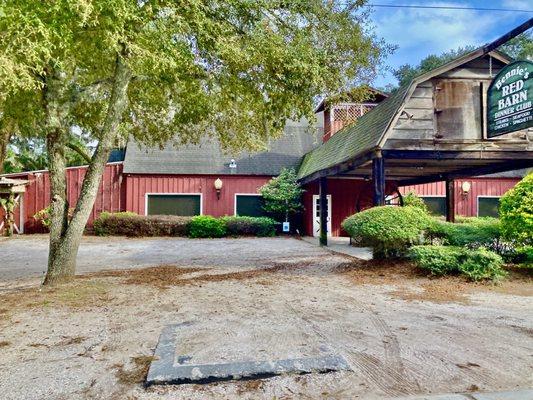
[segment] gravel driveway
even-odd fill
[[[121,237],[103,237],[85,236],[79,250],[77,261],[77,273],[83,273],[111,269],[120,269],[152,266],[166,264],[181,264],[189,266],[219,266],[244,267],[278,260],[282,261],[303,254],[310,256],[324,254],[324,251],[303,241],[281,238],[204,239],[168,238],[153,238],[133,239]],[[48,235],[29,235],[0,240],[0,252],[2,259],[0,266],[0,281],[21,278],[42,276],[46,270],[48,249]]]

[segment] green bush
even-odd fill
[[[459,247],[451,246],[442,246],[420,245],[409,248],[408,257],[415,262],[419,267],[429,271],[433,275],[438,275],[438,276],[456,273],[460,271],[460,265],[463,258],[465,250]]]
[[[385,206],[381,207],[374,207],[351,216],[344,220],[342,224],[343,229],[354,239],[360,241],[373,247],[375,258],[384,258],[402,256],[410,246],[421,242],[424,232],[432,223],[432,218],[418,208],[414,207],[398,207]]]
[[[191,217],[169,216],[140,216],[131,212],[123,212],[113,213],[103,212],[93,223],[93,228],[96,235],[103,236],[111,235],[116,236],[143,237],[152,236],[187,236],[188,226],[191,220]]]
[[[205,215],[207,216],[197,216],[193,217],[188,226],[188,236],[192,238],[219,238],[225,236],[226,232],[226,225],[222,219],[218,219],[214,217]]]
[[[463,219],[461,223],[451,223],[437,220],[432,225],[430,230],[433,235],[443,238],[446,244],[454,246],[466,246],[475,247],[486,246],[493,247],[495,242],[501,238],[501,226],[498,219],[487,217],[482,218],[473,218]]]
[[[463,261],[459,266],[460,272],[475,281],[484,280],[497,280],[503,278],[506,274],[502,267],[504,263],[502,257],[495,253],[482,248],[475,250],[465,250],[465,257]]]
[[[276,223],[273,219],[265,217],[257,217],[235,216],[229,216],[227,217],[223,217],[222,219],[226,226],[227,234],[231,236],[249,236],[268,237],[275,236],[276,232]]]
[[[533,246],[533,172],[525,177],[513,188],[506,193],[500,200],[500,209],[499,209],[503,235],[506,239],[515,243],[518,247],[527,246]]]
[[[444,275],[460,273],[475,281],[484,280],[497,280],[505,276],[506,272],[503,269],[503,261],[502,257],[495,253],[485,249],[481,248],[474,250],[453,246],[434,246],[427,245],[423,246],[413,246],[409,251],[409,256],[415,263],[419,267],[429,271],[433,275]]]
[[[403,196],[403,206],[409,207],[415,207],[420,209],[427,213],[428,209],[426,204],[423,199],[419,197],[416,193],[412,192],[410,192]]]

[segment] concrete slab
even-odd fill
[[[315,357],[310,357],[287,359],[276,359],[248,360],[228,362],[210,363],[191,363],[196,357],[192,355],[178,355],[175,350],[180,347],[183,330],[189,327],[195,327],[191,322],[166,326],[162,332],[155,353],[156,360],[151,363],[146,381],[146,386],[161,384],[207,383],[224,380],[264,378],[287,373],[303,374],[315,372],[320,373],[351,369],[343,357],[332,353],[328,353]],[[328,346],[320,346],[323,353],[329,350]],[[235,343],[235,348],[239,349],[239,344]]]
[[[346,237],[329,237],[328,240],[328,245],[326,249],[342,255],[353,257],[359,259],[365,260],[369,260],[373,258],[372,253],[372,247],[357,247],[350,245],[350,238]],[[307,242],[315,245],[319,247],[319,242],[318,238],[312,237],[303,237],[302,239]]]

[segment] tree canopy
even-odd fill
[[[89,216],[109,153],[117,143],[128,138],[150,145],[160,145],[171,140],[177,143],[197,143],[205,134],[219,141],[223,148],[259,149],[264,147],[268,139],[282,134],[286,120],[313,116],[313,100],[319,95],[340,92],[371,79],[390,48],[373,35],[361,0],[224,0],[49,0],[4,0],[0,6],[0,152],[8,137],[45,137],[47,160],[51,181],[50,202],[50,250],[46,283],[52,283],[75,273],[75,258],[83,230]],[[65,166],[74,127],[90,137],[96,144],[71,219],[66,194]]]

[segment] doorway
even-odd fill
[[[313,237],[320,237],[320,195],[313,195]],[[331,195],[327,195],[327,236],[331,238],[331,232],[332,231],[331,224]]]

